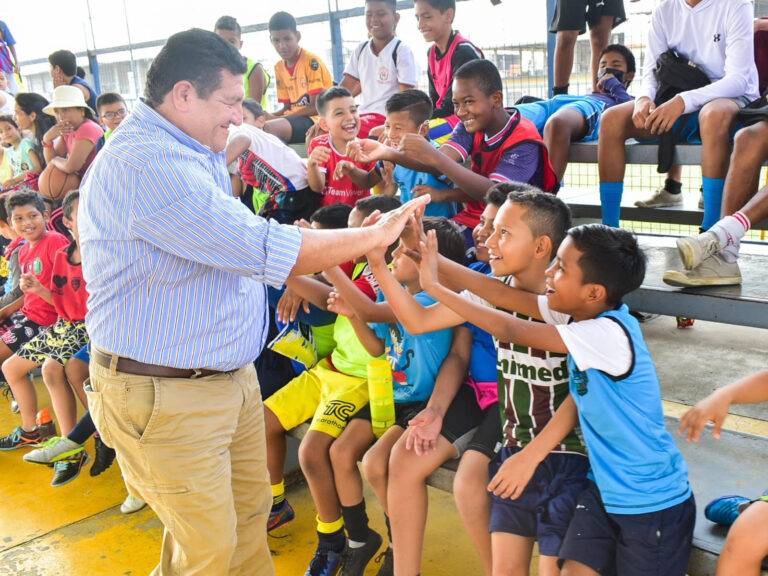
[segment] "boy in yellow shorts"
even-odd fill
[[[317,509],[318,550],[311,563],[313,567],[339,566],[342,554],[335,551],[344,548],[346,542],[329,454],[330,446],[345,428],[350,418],[368,403],[367,364],[374,359],[360,342],[348,318],[338,315],[334,325],[335,348],[331,355],[295,378],[265,401],[265,423],[267,442],[267,462],[273,494],[273,506],[267,529],[272,530],[289,522],[294,518],[294,511],[285,499],[283,472],[286,448],[285,432],[312,418],[310,429],[302,440],[299,450],[299,460]],[[325,309],[332,287],[314,278],[303,277],[290,280],[287,285],[293,291],[320,308]],[[367,216],[376,210],[383,212],[398,208],[400,201],[388,196],[378,195],[359,200],[349,216],[349,227],[359,227]],[[363,293],[375,301],[379,285],[364,260],[340,267]],[[319,570],[310,573],[326,573]]]

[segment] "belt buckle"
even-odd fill
[[[203,375],[202,370],[198,369],[194,369],[192,370],[193,374],[188,378],[192,379],[196,379],[202,377],[203,377]]]

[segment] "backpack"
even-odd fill
[[[677,94],[702,87],[710,84],[709,78],[696,64],[672,49],[668,49],[657,59],[654,71],[658,86],[654,103],[658,106],[672,99]],[[657,172],[666,173],[671,168],[676,144],[690,114],[683,114],[677,122],[677,129],[662,133],[659,140]]]
[[[397,52],[399,47],[402,42],[400,39],[397,39],[395,46],[392,52],[392,59],[396,68],[397,66],[397,60],[398,56]],[[363,42],[359,47],[357,51],[357,55],[358,59],[362,54],[364,49],[367,48],[371,41],[370,39]]]

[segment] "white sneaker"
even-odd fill
[[[706,259],[711,256],[719,253],[722,249],[719,241],[717,237],[713,232],[708,231],[697,235],[678,238],[676,241],[677,248],[685,270],[691,270],[700,265]]]
[[[66,437],[58,437],[54,436],[41,444],[40,447],[23,455],[23,460],[27,462],[50,465],[61,460],[69,459],[84,450],[83,446],[73,441]]]
[[[642,208],[654,208],[680,206],[683,204],[682,193],[676,194],[671,193],[662,187],[656,190],[651,197],[645,200],[641,200],[634,202],[635,206]]]
[[[742,278],[737,261],[733,263],[726,262],[718,253],[703,260],[698,266],[691,270],[682,271],[678,270],[668,270],[663,277],[663,281],[667,284],[679,287],[689,287],[731,285],[742,284]]]
[[[146,506],[146,502],[136,497],[129,494],[121,505],[119,510],[124,514],[130,514],[136,512],[140,510]]]

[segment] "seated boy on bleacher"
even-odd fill
[[[308,186],[306,164],[293,149],[278,138],[251,124],[244,122],[239,126],[231,126],[226,149],[226,162],[231,166],[237,161],[237,172],[244,183],[254,188],[254,210],[260,202],[259,215],[289,224],[301,219],[308,219],[318,206],[320,198]],[[257,194],[267,194],[267,199],[261,199]]]
[[[554,171],[558,181],[562,181],[567,166],[571,141],[595,141],[598,137],[601,116],[604,110],[632,99],[626,90],[635,76],[635,60],[631,50],[621,44],[611,44],[601,52],[596,80],[597,89],[593,93],[581,96],[559,94],[548,100],[515,105],[523,116],[535,124],[547,146]]]
[[[285,452],[285,432],[312,418],[310,428],[299,447],[299,461],[317,508],[318,549],[311,563],[317,574],[326,566],[338,567],[345,542],[339,504],[329,456],[330,446],[345,428],[350,417],[368,403],[367,365],[373,358],[358,340],[348,319],[339,315],[334,324],[334,338],[336,345],[331,355],[300,375],[265,401],[265,420],[268,466],[272,486],[273,504],[267,529],[272,530],[292,520],[295,513],[285,498],[283,475]],[[332,286],[312,277],[291,278],[288,287],[319,308],[326,309]],[[349,217],[349,227],[360,227],[365,218],[376,210],[386,212],[400,207],[399,201],[386,195],[361,199]],[[341,267],[367,299],[376,300],[378,286],[366,263],[358,260]]]
[[[365,21],[368,32],[368,39],[355,48],[346,64],[340,86],[348,89],[353,96],[360,96],[361,138],[367,138],[371,130],[382,125],[385,120],[385,104],[391,95],[399,91],[418,87],[420,72],[413,53],[409,46],[395,36],[395,29],[400,17],[396,9],[396,0],[365,0]]]
[[[759,498],[752,500],[743,496],[726,496],[718,498],[708,504],[704,515],[710,520],[719,524],[731,526],[718,561],[716,574],[721,576],[740,575],[757,575],[761,573],[761,566],[768,553],[768,489]],[[734,404],[750,404],[768,402],[768,371],[762,371],[721,388],[699,402],[680,418],[680,433],[687,436],[688,441],[698,442],[704,427],[710,422],[714,423],[713,436],[718,439],[730,406]]]
[[[465,195],[465,209],[453,219],[462,229],[468,248],[468,259],[474,259],[471,232],[478,223],[484,207],[483,200],[487,191],[494,182],[509,181],[529,183],[546,191],[554,190],[557,183],[544,143],[534,125],[513,108],[508,111],[503,106],[503,86],[499,72],[494,64],[486,60],[471,60],[454,73],[452,97],[460,120],[447,142],[437,150],[424,138],[416,133],[404,135],[397,150],[371,140],[362,140],[350,144],[350,155],[356,160],[365,162],[387,160],[412,169],[448,177]],[[462,166],[467,159],[471,159],[471,170]]]
[[[35,337],[44,332],[60,318],[50,298],[44,298],[45,293],[37,289],[41,286],[46,292],[53,289],[53,265],[58,252],[70,243],[64,236],[46,229],[48,212],[41,196],[33,191],[16,191],[6,198],[6,208],[16,233],[25,238],[26,242],[19,253],[19,261],[22,273],[20,285],[24,293],[23,305],[20,310],[10,315],[11,327],[2,334],[0,346],[0,362],[4,363]],[[11,434],[0,439],[0,450],[10,450],[25,446],[35,445],[44,440],[35,423],[37,408],[36,394],[32,383],[24,372],[24,377],[17,380],[6,376],[20,410],[22,422]]]
[[[348,175],[359,187],[368,188],[379,185],[382,193],[392,195],[399,191],[401,202],[405,203],[414,197],[426,194],[431,195],[431,201],[425,208],[425,216],[439,216],[451,218],[456,214],[456,201],[463,201],[467,197],[460,191],[455,189],[446,177],[411,169],[404,166],[382,161],[372,170],[367,172],[357,166],[351,161],[342,161],[336,167],[337,175]],[[432,103],[428,96],[420,90],[405,90],[391,96],[386,103],[386,117],[385,128],[386,144],[397,149],[406,134],[416,134],[428,139],[428,123],[432,110]],[[437,149],[436,143],[430,142]]]
[[[758,81],[753,52],[753,4],[745,0],[722,1],[691,4],[680,0],[663,0],[653,12],[648,37],[641,94],[634,101],[618,105],[606,111],[602,118],[599,137],[599,174],[603,224],[618,227],[626,161],[625,143],[627,139],[650,140],[658,139],[663,133],[672,132],[677,141],[702,144],[702,178],[704,208],[703,229],[709,229],[719,218],[730,152],[730,141],[739,110],[759,96]],[[656,104],[660,86],[655,70],[661,56],[669,50],[688,60],[705,73],[710,83],[699,88],[682,91],[665,102]]]
[[[356,141],[360,126],[360,118],[357,105],[349,91],[342,87],[333,87],[321,93],[317,99],[317,109],[320,116],[317,124],[328,133],[316,137],[309,143],[307,170],[309,186],[315,193],[320,194],[320,205],[324,206],[340,202],[354,206],[358,200],[370,195],[370,188],[358,186],[352,179],[336,170],[337,165],[344,161],[353,162],[348,155],[348,145]],[[357,166],[367,172],[376,165],[372,162],[356,162]]]
[[[345,574],[362,575],[367,564],[377,552],[383,538],[369,527],[358,462],[363,457],[363,469],[386,514],[388,461],[392,447],[408,427],[408,422],[423,410],[434,388],[437,375],[451,347],[453,331],[449,328],[415,334],[409,333],[397,319],[382,294],[375,304],[360,297],[346,277],[335,271],[327,275],[336,287],[329,300],[329,309],[348,317],[361,343],[372,356],[385,355],[391,366],[394,390],[395,424],[377,440],[372,427],[372,414],[368,405],[353,416],[344,431],[330,448],[334,477],[348,538],[343,570]],[[402,239],[392,255],[392,267],[390,272],[384,248],[367,254],[369,266],[380,283],[393,279],[421,304],[427,306],[435,301],[420,289],[418,265],[407,255]],[[424,219],[424,229],[435,231],[439,253],[454,262],[463,263],[465,247],[462,235],[450,221],[442,218]]]
[[[638,323],[621,299],[641,285],[645,272],[645,256],[630,233],[600,225],[586,225],[570,229],[547,273],[547,294],[538,296],[508,287],[504,307],[546,323],[533,323],[470,301],[439,284],[434,236],[422,245],[420,270],[423,287],[435,298],[501,340],[534,348],[568,354],[569,396],[544,429],[526,447],[508,460],[508,474],[491,482],[488,489],[501,498],[519,498],[540,462],[579,424],[591,466],[586,487],[577,498],[576,509],[559,552],[563,570],[579,574],[638,574],[664,576],[685,576],[690,554],[695,520],[695,506],[685,462],[665,426],[658,376]]]

